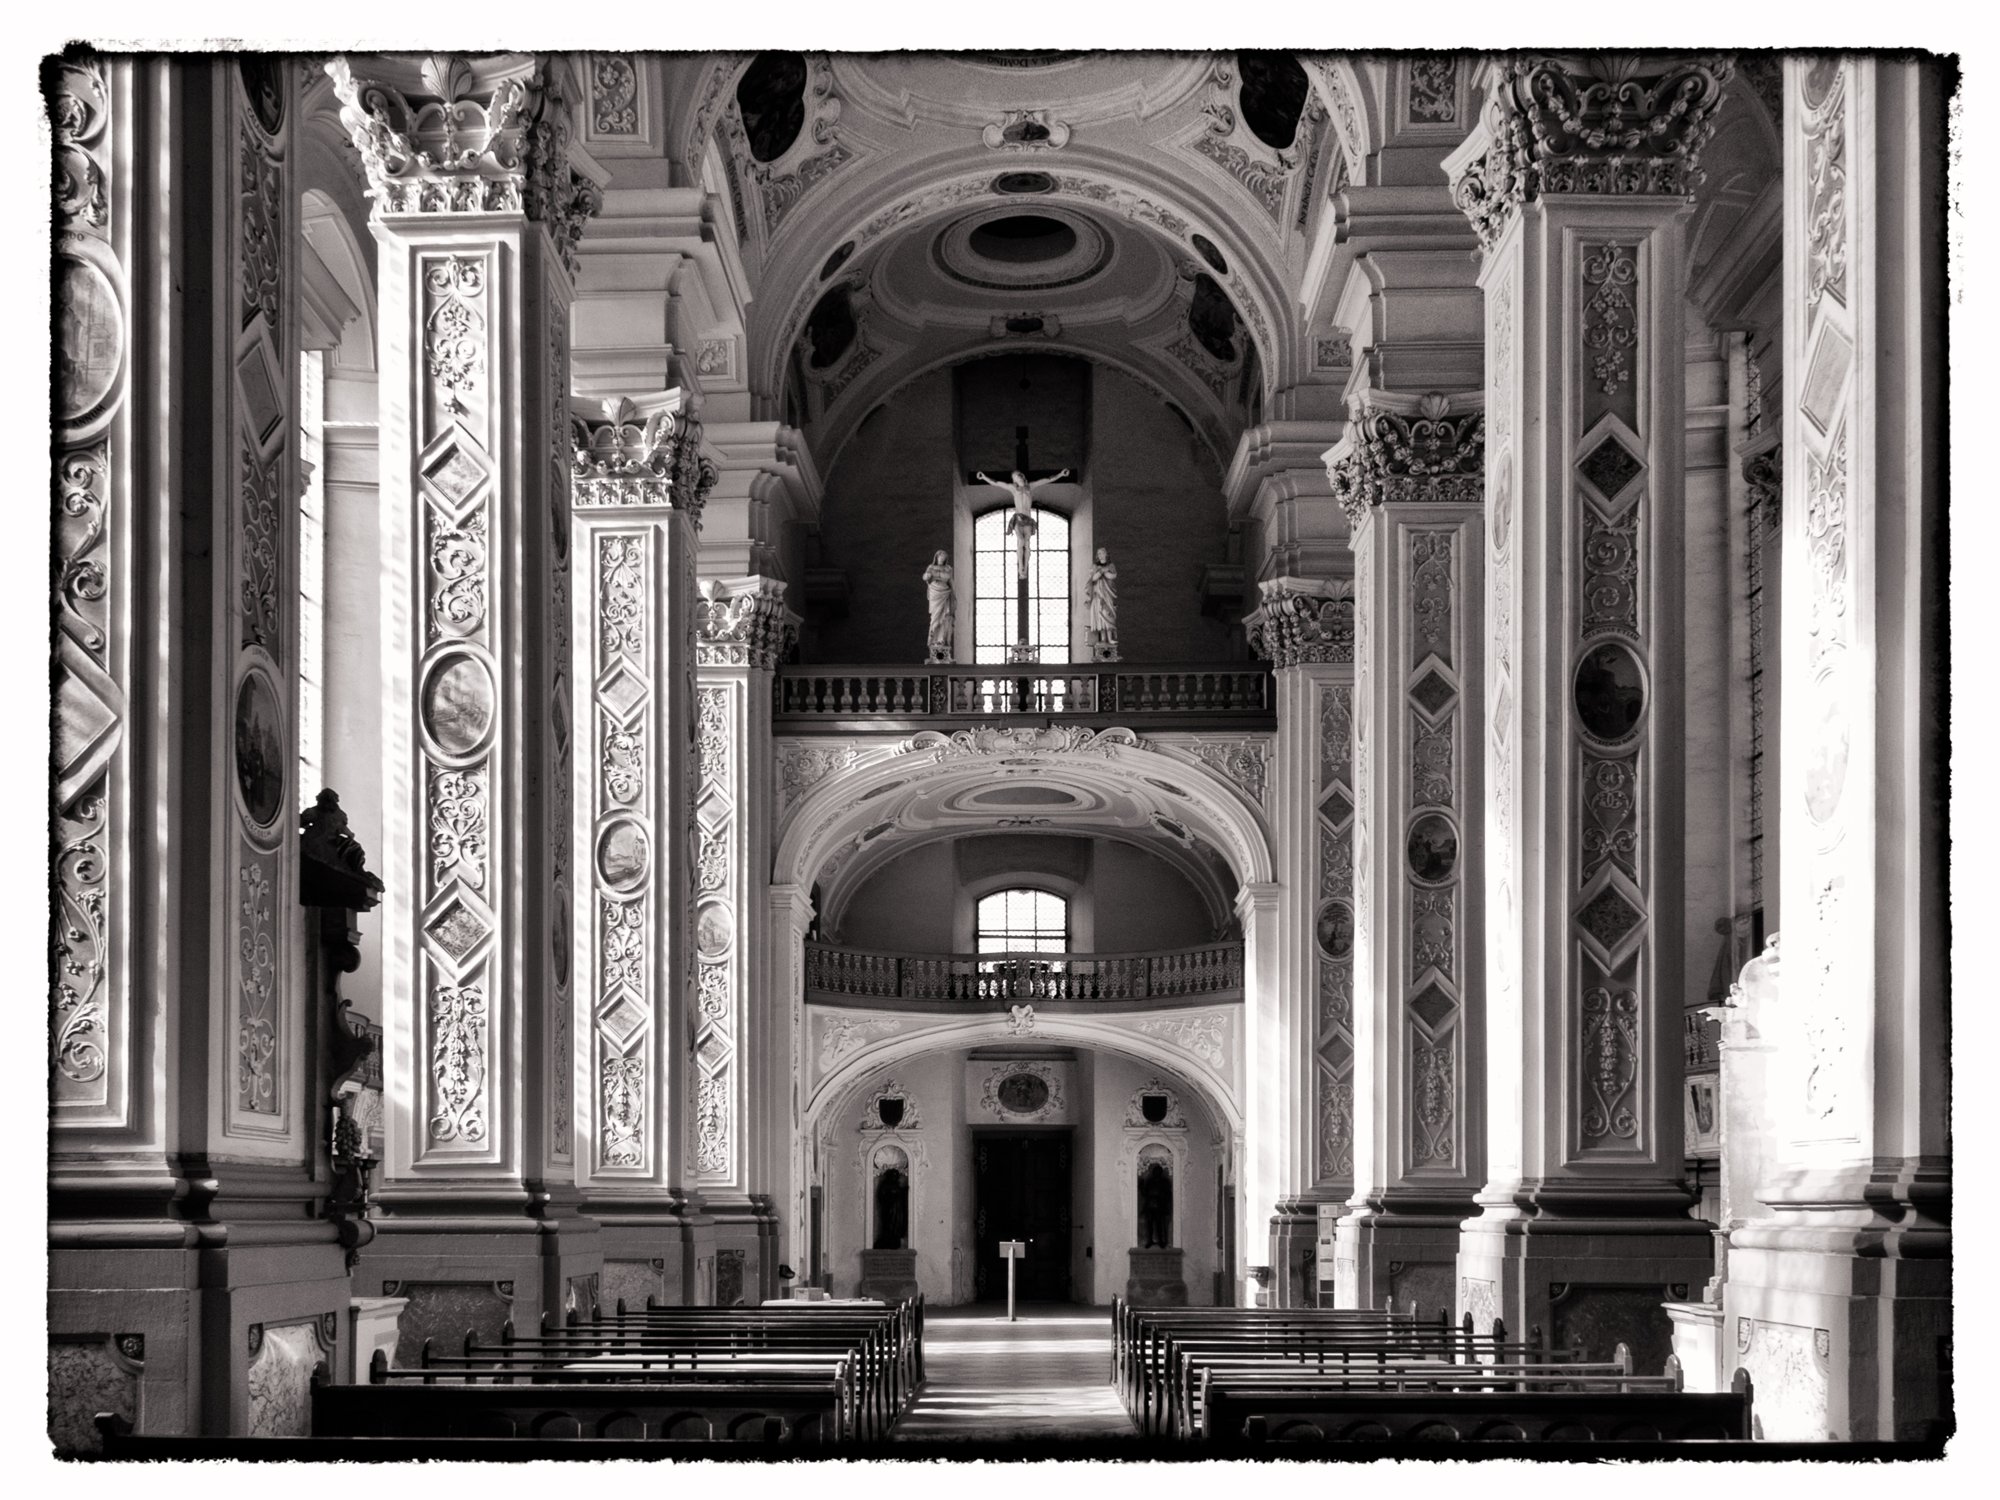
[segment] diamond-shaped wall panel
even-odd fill
[[[461,505],[478,490],[489,474],[485,464],[454,442],[441,453],[424,469],[425,478],[436,492],[455,507]]]
[[[1353,811],[1353,803],[1344,790],[1336,785],[1322,800],[1321,809],[1325,816],[1336,826],[1344,822]]]
[[[1410,696],[1426,714],[1434,718],[1456,695],[1456,690],[1442,674],[1433,667],[1410,689]]]
[[[1607,885],[1578,911],[1576,919],[1580,927],[1592,937],[1608,952],[1615,949],[1644,919],[1644,913],[1633,905],[1614,885]]]
[[[1455,1010],[1455,1001],[1439,986],[1434,982],[1429,984],[1412,999],[1411,1008],[1434,1034],[1441,1025],[1451,1017]]]
[[[697,1058],[706,1069],[713,1070],[727,1055],[727,1047],[714,1031],[710,1031],[697,1046],[696,1051]]]
[[[597,695],[600,702],[609,707],[620,720],[628,718],[632,711],[644,698],[647,690],[644,684],[622,666],[615,668],[608,678],[599,686]]]
[[[647,1018],[644,1009],[628,994],[621,994],[615,1002],[599,1016],[599,1028],[620,1047],[625,1047],[645,1023]]]
[[[427,930],[433,942],[455,963],[462,962],[485,935],[488,929],[486,922],[461,901],[454,898],[430,923]]]
[[[1577,471],[1607,500],[1615,500],[1641,472],[1643,465],[1615,436],[1607,433],[1593,449],[1578,462]]]

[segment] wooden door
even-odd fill
[[[974,1200],[975,1296],[982,1301],[1006,1301],[1007,1273],[998,1245],[1004,1240],[1022,1240],[1028,1247],[1016,1271],[1019,1302],[1069,1301],[1071,1293],[1070,1275],[1072,1168],[1071,1132],[1065,1129],[1030,1132],[976,1132],[974,1144]]]

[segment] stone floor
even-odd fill
[[[897,1441],[1103,1440],[1138,1437],[1110,1382],[1110,1310],[1068,1305],[1038,1305],[1018,1309],[1019,1321],[1009,1325],[1002,1307],[980,1305],[926,1310],[924,1354],[926,1387],[891,1435]]]

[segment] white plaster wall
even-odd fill
[[[970,1219],[969,1145],[961,1098],[964,1052],[956,1051],[906,1060],[863,1084],[847,1100],[829,1135],[826,1195],[829,1271],[834,1296],[856,1295],[861,1274],[860,1251],[871,1243],[871,1181],[863,1162],[863,1147],[892,1139],[912,1155],[911,1245],[916,1249],[918,1284],[928,1301],[944,1306],[961,1299],[954,1287],[953,1238]],[[860,1122],[874,1095],[890,1078],[915,1102],[922,1126],[917,1131],[860,1131]],[[921,1140],[924,1155],[920,1159],[913,1143]]]
[[[1090,1301],[1101,1306],[1124,1294],[1136,1232],[1136,1172],[1121,1171],[1120,1158],[1128,1139],[1123,1123],[1129,1101],[1148,1081],[1158,1078],[1179,1100],[1188,1121],[1185,1165],[1175,1179],[1178,1242],[1184,1253],[1183,1271],[1191,1305],[1212,1305],[1217,1254],[1216,1156],[1213,1125],[1191,1087],[1144,1064],[1111,1054],[1096,1054],[1092,1074],[1091,1185],[1087,1218],[1094,1248]]]

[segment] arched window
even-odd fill
[[[974,523],[974,662],[1006,663],[1010,646],[1018,639],[1021,589],[1015,539],[1005,529],[1012,507],[999,506],[976,517]],[[1040,663],[1067,663],[1070,658],[1070,521],[1063,513],[1038,506],[1032,511],[1038,528],[1031,541],[1026,589],[1028,605],[1027,641],[1037,649]]]
[[[1068,949],[1068,901],[1053,892],[1030,888],[1016,888],[993,892],[978,901],[974,920],[978,953],[1027,952],[1061,953]]]

